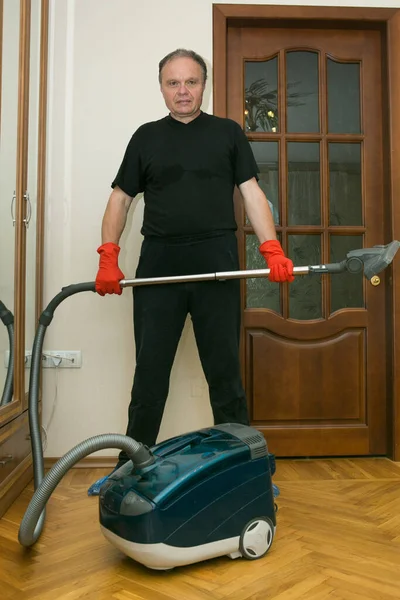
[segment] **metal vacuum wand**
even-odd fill
[[[363,273],[374,287],[380,284],[378,273],[384,270],[392,261],[400,245],[399,241],[394,240],[386,246],[382,245],[350,251],[342,262],[300,267],[294,267],[293,272],[294,276],[317,274],[334,274],[346,272],[353,274]],[[123,279],[120,283],[122,288],[146,285],[178,283],[218,280],[267,277],[271,269],[250,269],[252,270],[232,271],[179,276],[155,277],[151,278]]]
[[[337,263],[298,267],[294,267],[294,275],[329,274],[348,272],[354,274],[364,272],[365,277],[375,286],[381,284],[378,274],[390,264],[400,246],[400,242],[394,241],[385,246],[381,245],[357,250],[350,251],[344,260]],[[269,276],[270,269],[252,269],[254,270],[232,271],[180,276],[173,276],[136,279],[124,279],[120,281],[121,288],[157,284],[179,283],[212,280],[219,280],[262,277]],[[49,303],[40,316],[39,323],[45,327],[51,323],[55,310],[62,301],[68,297],[81,292],[87,291],[96,292],[95,281],[76,284],[72,284],[63,288]]]
[[[259,278],[266,277],[270,274],[270,269],[250,269],[252,270],[231,271],[200,274],[181,276],[152,277],[147,278],[125,279],[121,280],[120,284],[122,288],[127,287],[134,287],[138,286],[159,284],[180,283],[216,280],[221,281],[229,279],[253,278]],[[294,267],[293,272],[294,275],[307,275],[313,267],[306,266],[302,267]]]

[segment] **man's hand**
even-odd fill
[[[95,286],[96,292],[102,296],[106,294],[122,294],[122,289],[119,282],[125,278],[118,265],[118,258],[120,251],[120,247],[116,244],[109,242],[99,247],[97,251],[100,256],[98,273],[96,277]]]
[[[278,240],[268,240],[259,246],[259,251],[264,257],[268,268],[270,269],[269,280],[273,282],[291,282],[294,280],[293,271],[293,262],[286,257]]]
[[[275,239],[276,231],[272,213],[265,195],[259,186],[256,179],[253,178],[239,185],[244,202],[247,215],[259,240],[266,240],[259,248],[261,254],[263,255],[270,270],[269,280],[275,282],[293,281],[293,264],[291,260],[286,258],[279,242]]]

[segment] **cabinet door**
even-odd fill
[[[14,280],[15,262],[15,235],[16,205],[18,115],[20,31],[20,25],[21,15],[20,4],[17,0],[1,0],[0,5],[0,58],[0,79],[1,83],[0,92],[0,301],[2,302],[3,312],[7,309],[14,315],[15,311],[14,293],[15,289]],[[3,397],[8,374],[6,364],[11,349],[9,329],[0,321],[0,351],[1,355],[0,374],[0,397],[6,401]],[[17,395],[13,394],[7,401],[7,405],[2,405],[0,409],[0,425],[6,421],[18,415],[21,410],[22,404]]]
[[[3,312],[7,308],[14,313],[14,366],[13,399],[8,406],[0,408],[0,424],[25,409],[29,382],[29,358],[32,348],[38,313],[41,307],[42,265],[45,145],[46,84],[49,0],[0,0],[1,79],[0,180],[0,299]],[[7,380],[7,371],[5,367],[9,345],[10,332],[0,323],[0,350],[1,354],[0,385],[1,393]]]
[[[29,364],[25,359],[31,352],[38,311],[41,307],[43,228],[46,98],[46,84],[49,0],[0,0],[1,129],[0,134],[0,302],[0,315],[10,309],[14,314],[14,361],[13,396],[4,405],[2,393],[0,411],[0,518],[32,477],[28,416],[26,410],[29,379]],[[0,392],[7,380],[3,354],[8,350],[9,332],[0,321],[1,365]]]
[[[45,148],[45,129],[47,33],[48,0],[20,0],[21,6],[19,68],[20,77],[19,94],[16,203],[16,255],[15,290],[16,319],[15,326],[15,393],[25,406],[29,383],[29,361],[25,357],[31,353],[37,320],[38,304],[38,292],[41,288],[41,257],[37,254],[38,237],[37,224],[42,222],[43,209]],[[40,246],[42,243],[42,236],[40,231]]]

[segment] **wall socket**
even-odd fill
[[[81,351],[59,351],[45,350],[42,354],[42,368],[81,368],[82,364],[82,355]],[[25,351],[25,368],[31,368],[32,356],[32,351]],[[9,359],[10,353],[8,349],[4,354],[4,366],[7,370],[9,363]]]
[[[31,366],[31,362],[32,352],[30,351],[25,351],[25,368],[29,369]],[[8,349],[4,354],[4,366],[7,370],[8,368],[10,355],[10,351]]]
[[[81,351],[60,351],[44,350],[42,353],[42,368],[81,368],[82,364],[82,355]]]

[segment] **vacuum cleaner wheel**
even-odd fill
[[[251,520],[245,527],[240,537],[239,545],[239,549],[243,557],[249,560],[255,560],[260,558],[267,553],[273,541],[274,535],[274,526],[271,520],[267,517],[260,517]]]

